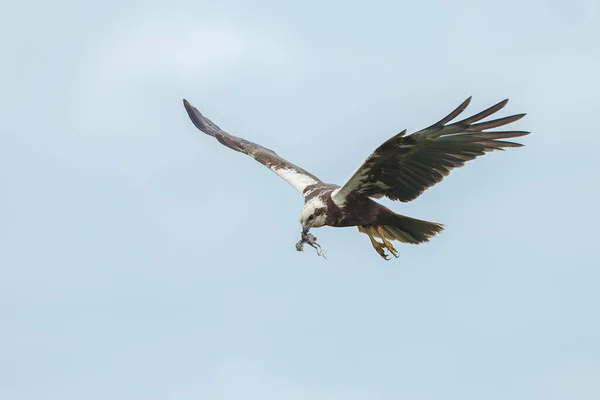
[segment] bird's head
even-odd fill
[[[324,226],[326,223],[326,205],[321,199],[317,198],[313,198],[306,203],[302,211],[300,218],[300,222],[302,226],[303,232],[307,233],[311,227],[315,227],[315,228]]]

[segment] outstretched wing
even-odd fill
[[[214,137],[222,144],[236,151],[249,155],[257,161],[270,169],[286,181],[297,190],[302,193],[307,186],[319,183],[322,183],[318,178],[279,156],[273,151],[262,146],[239,137],[233,136],[222,130],[209,119],[205,117],[193,106],[188,101],[184,99],[183,104],[191,120],[196,127],[203,132]]]
[[[484,132],[489,129],[499,127],[521,119],[526,114],[520,114],[484,122],[475,123],[502,109],[508,103],[507,99],[479,113],[458,122],[448,124],[467,108],[471,100],[471,96],[443,119],[427,128],[408,136],[404,130],[388,140],[376,149],[344,185],[332,193],[333,200],[338,204],[343,204],[348,197],[355,195],[378,197],[385,196],[393,200],[407,202],[416,198],[428,188],[441,181],[452,169],[463,166],[466,162],[491,151],[511,147],[521,147],[521,144],[500,140],[527,135],[526,131],[506,131]]]

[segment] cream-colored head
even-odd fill
[[[315,227],[315,228],[324,226],[326,222],[326,205],[320,198],[316,197],[307,202],[304,207],[301,214],[300,218],[300,222],[303,228],[303,232],[308,232],[311,227]]]

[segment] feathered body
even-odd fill
[[[350,198],[347,202],[338,205],[334,201],[332,195],[339,187],[338,185],[326,184],[307,186],[305,200],[305,206],[302,215],[314,215],[316,222],[311,227],[329,226],[334,227],[348,227],[357,226],[361,232],[366,233],[375,232],[374,227],[382,226],[387,239],[408,243],[416,244],[427,241],[437,233],[443,231],[443,225],[416,219],[398,214],[367,196],[358,196]],[[307,223],[301,220],[301,224],[306,227]]]

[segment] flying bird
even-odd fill
[[[341,227],[357,227],[360,232],[368,236],[373,247],[382,258],[389,260],[387,252],[398,258],[398,253],[390,241],[416,244],[427,242],[443,230],[443,225],[398,214],[374,200],[384,197],[395,201],[410,202],[422,194],[425,190],[439,182],[452,170],[488,152],[522,146],[522,144],[502,140],[526,135],[530,132],[514,130],[487,131],[520,120],[526,114],[519,114],[483,122],[478,122],[500,111],[507,104],[508,98],[470,117],[451,123],[471,102],[470,96],[452,112],[433,125],[407,136],[406,129],[390,138],[373,151],[347,182],[340,186],[323,182],[319,178],[278,155],[272,150],[224,131],[184,99],[183,104],[193,124],[201,131],[215,138],[222,144],[234,150],[248,155],[277,174],[304,196],[304,205],[300,217],[304,239],[310,229],[324,226]]]

